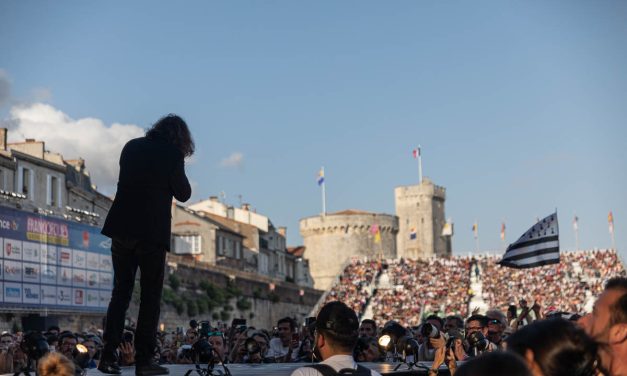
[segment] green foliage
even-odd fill
[[[273,292],[269,292],[267,298],[268,296],[268,300],[272,301],[271,302],[275,303],[279,302],[280,298],[279,298],[278,294],[277,294]]]
[[[185,304],[183,300],[179,298],[179,299],[174,300],[172,304],[176,310],[178,315],[182,315],[184,313],[185,309]]]
[[[236,286],[235,282],[230,279],[227,282],[225,291],[228,298],[239,297],[243,294],[242,293],[240,289]]]
[[[250,320],[254,319],[255,315],[255,314],[252,310],[249,314],[249,318]]]
[[[191,299],[186,301],[187,309],[187,313],[189,317],[196,317],[198,314],[198,310],[197,305],[195,300],[191,300]]]
[[[203,296],[200,296],[196,301],[198,312],[199,315],[202,315],[208,312],[208,299]]]
[[[177,274],[170,274],[168,278],[170,287],[175,291],[177,291],[180,286],[181,283],[179,279],[176,275]]]
[[[214,312],[213,314],[212,312],[212,319],[214,320],[218,320],[220,318],[220,314],[218,312]]]
[[[251,309],[252,305],[252,304],[249,300],[244,297],[240,297],[237,301],[236,303],[236,307],[241,311],[245,311]]]
[[[259,288],[255,288],[253,291],[253,298],[256,299],[260,299],[262,295],[261,290]]]
[[[223,321],[228,321],[230,317],[230,313],[225,311],[222,311],[220,314],[220,319]]]
[[[228,305],[223,306],[223,311],[226,312],[232,312],[234,310],[233,306],[226,304]]]

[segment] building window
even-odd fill
[[[48,175],[47,178],[47,196],[46,201],[47,205],[52,206],[61,207],[60,183],[60,179],[54,176]],[[87,207],[86,210],[90,210]]]
[[[201,248],[201,235],[173,235],[174,251],[175,254],[191,254],[196,255],[202,253]]]
[[[34,175],[32,170],[24,167],[20,167],[18,174],[18,190],[17,188],[18,193],[24,194],[27,198],[33,200],[34,194],[33,196],[34,190]]]

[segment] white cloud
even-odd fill
[[[243,165],[244,159],[244,155],[240,152],[235,152],[233,153],[227,157],[221,160],[220,165],[221,167],[230,168],[235,167],[240,169]]]
[[[10,119],[6,122],[9,128],[9,142],[22,141],[26,138],[33,138],[45,142],[47,150],[62,154],[65,159],[72,159],[83,158],[90,173],[93,183],[98,185],[100,191],[107,194],[114,194],[119,170],[119,156],[122,148],[128,140],[144,135],[144,130],[137,125],[113,123],[109,127],[100,119],[90,118],[73,119],[61,111],[48,104],[36,103],[11,107]]]

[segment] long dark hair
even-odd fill
[[[559,318],[554,318],[535,322],[524,327],[507,338],[507,349],[524,357],[527,349],[533,350],[535,360],[545,376],[588,376],[593,375],[597,357],[597,344],[581,329],[572,322]]]
[[[194,154],[195,145],[188,127],[185,121],[178,115],[170,113],[157,121],[146,133],[146,137],[150,139],[160,138],[169,141],[177,147],[186,158]]]

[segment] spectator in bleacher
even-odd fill
[[[360,337],[375,337],[377,334],[377,326],[375,321],[371,319],[363,319],[359,328],[359,333]]]
[[[619,277],[608,280],[605,289],[595,302],[593,311],[582,318],[579,322],[590,336],[599,344],[599,350],[598,352],[602,367],[606,375],[627,375],[627,278]]]
[[[286,317],[279,320],[277,325],[279,337],[270,340],[268,356],[275,358],[276,362],[293,362],[297,361],[298,355],[298,350],[300,343],[297,337],[296,326],[296,322],[291,317]]]
[[[524,357],[533,374],[537,376],[591,376],[596,374],[597,344],[581,329],[572,322],[559,318],[538,321],[526,326],[513,334],[507,339],[507,350],[514,352]]]

